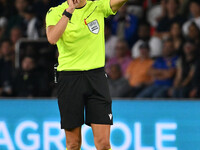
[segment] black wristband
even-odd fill
[[[70,19],[68,20],[71,20],[72,14],[68,12],[65,10],[62,15],[64,15]]]

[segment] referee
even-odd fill
[[[105,60],[105,51],[104,28],[104,18],[106,18],[110,15],[114,15],[117,11],[127,0],[98,0],[94,1],[80,0],[69,0],[60,5],[49,10],[46,17],[46,29],[48,41],[52,44],[57,44],[59,55],[58,61],[59,65],[57,69],[59,73],[58,84],[58,102],[61,118],[61,128],[65,129],[67,150],[79,150],[81,146],[81,127],[84,123],[92,127],[95,145],[98,150],[111,150],[110,141],[110,127],[113,123],[113,119],[111,107],[112,103],[107,83],[107,77],[104,70]]]

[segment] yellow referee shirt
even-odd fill
[[[106,18],[110,15],[114,15],[115,14],[112,10],[110,6],[110,0],[97,0],[95,1],[87,1],[87,4],[83,7],[75,10],[72,17],[67,26],[66,30],[56,44],[58,48],[59,54],[58,63],[59,61],[58,71],[81,71],[104,67],[105,63],[105,51],[104,28],[104,18]],[[64,11],[68,7],[68,3],[65,2],[60,5],[56,7],[51,8],[48,12],[46,16],[46,25],[47,27],[51,25],[56,25],[61,18]]]

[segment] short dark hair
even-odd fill
[[[35,64],[36,62],[36,61],[34,57],[30,55],[27,55],[23,57],[22,61],[27,58],[30,58]]]

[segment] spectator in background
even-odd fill
[[[137,39],[133,39],[136,37],[138,24],[138,19],[137,17],[127,13],[127,4],[125,4],[125,5],[121,7],[116,16],[115,15],[112,21],[112,27],[113,33],[115,36],[116,34],[119,39],[125,39],[128,43],[130,48],[132,45],[136,40]]]
[[[0,39],[1,41],[4,37],[5,31],[5,29],[8,23],[8,21],[13,14],[14,14],[14,10],[15,10],[13,6],[13,0],[0,0]]]
[[[6,25],[7,27],[8,19],[5,17],[0,15],[0,41],[3,37],[5,32]]]
[[[189,15],[188,14],[188,7],[190,3],[191,0],[179,0],[179,7],[180,5],[179,10],[179,14],[183,16]]]
[[[148,43],[144,43],[139,46],[140,51],[140,57],[137,58],[133,60],[132,61],[129,65],[126,73],[126,77],[129,81],[130,86],[131,84],[132,89],[130,93],[130,97],[134,97],[143,89],[153,81],[151,77],[148,73],[149,69],[150,69],[153,63],[153,60],[149,57],[149,53],[150,49]]]
[[[184,40],[183,41],[181,26],[178,22],[174,22],[171,26],[170,30],[170,34],[169,38],[171,37],[173,41],[174,45],[175,51],[178,55],[181,55],[182,53],[183,44]]]
[[[1,19],[0,17],[0,40],[3,39],[4,33],[5,33],[5,29],[7,24],[7,18],[6,20],[3,16]]]
[[[127,42],[123,40],[119,40],[116,45],[115,50],[115,57],[108,60],[106,66],[106,70],[108,74],[110,73],[110,69],[111,65],[115,64],[119,64],[123,75],[125,75],[126,70],[128,66],[132,59],[131,58],[129,54],[128,55],[129,49]]]
[[[115,47],[118,40],[118,38],[116,36],[112,35],[111,30],[111,25],[107,20],[105,27],[105,54],[107,59],[112,58],[115,56]]]
[[[121,68],[120,70],[120,65],[116,64],[114,64],[110,66],[110,70],[108,82],[110,93],[112,98],[113,97],[125,97],[126,95],[130,90],[131,89],[128,82],[122,75]]]
[[[24,19],[24,11],[26,7],[27,9],[28,4],[28,0],[16,0],[15,2],[16,14],[14,15],[9,19],[8,26],[7,25],[5,36],[8,37],[9,37],[11,29],[16,26],[20,26],[25,32]]]
[[[35,15],[35,13],[34,9],[31,5],[27,7],[24,11],[24,15],[26,23],[26,37],[30,39],[35,39],[39,38],[40,34],[39,32],[40,30],[41,24]]]
[[[10,35],[10,39],[14,47],[15,47],[16,42],[22,37],[22,32],[20,27],[13,27],[11,30]]]
[[[191,23],[195,22],[199,29],[200,29],[200,1],[198,0],[191,0],[190,5],[190,12],[192,16],[192,18],[188,20],[188,21],[184,23],[183,28],[183,32],[185,36],[186,34],[186,37],[189,33],[189,27],[191,24]]]
[[[18,97],[38,97],[47,96],[47,89],[48,89],[46,81],[47,79],[45,73],[38,69],[38,68],[34,59],[35,58],[29,57],[31,56],[26,56],[22,61],[22,68],[17,73],[14,80],[14,86],[13,91],[14,89],[14,95]]]
[[[160,39],[156,37],[151,37],[150,32],[150,25],[148,23],[144,22],[140,23],[139,26],[138,32],[139,40],[133,45],[132,50],[132,57],[135,58],[139,57],[140,56],[140,52],[139,48],[142,43],[147,42],[149,44],[151,52],[150,50],[150,57],[156,57],[161,56],[162,47],[162,43]]]
[[[192,98],[200,98],[200,62],[198,59],[196,64],[194,76],[192,82],[192,88],[189,94],[189,97]]]
[[[200,29],[198,27],[195,22],[192,22],[189,27],[189,32],[187,38],[192,40],[195,41],[196,45],[199,46],[200,44]]]
[[[0,0],[0,18],[3,17],[7,18],[7,19],[11,18],[9,17],[14,14],[14,11],[13,0]]]
[[[35,1],[31,3],[33,3],[33,7],[35,8],[35,13],[37,17],[37,19],[38,17],[40,21],[44,20],[45,17],[48,10],[52,7],[53,7],[57,6],[60,2],[64,2],[65,1],[53,0],[33,0]]]
[[[196,46],[194,42],[195,41],[187,41],[184,46],[184,55],[183,55],[178,59],[177,64],[177,70],[173,88],[170,90],[169,94],[174,98],[188,98],[189,96],[189,92],[191,91],[192,87],[192,81],[196,67],[197,61]]]
[[[173,78],[175,74],[176,70],[176,64],[177,56],[174,55],[174,50],[173,41],[170,39],[168,39],[164,41],[163,54],[163,56],[159,58],[156,59],[154,63],[149,72],[153,79],[154,79],[154,83],[150,86],[146,88],[140,93],[139,93],[137,97],[140,98],[162,98],[167,97],[168,94],[167,93],[168,89],[172,86],[173,82]]]
[[[150,8],[147,13],[147,18],[148,22],[152,25],[151,26],[155,28],[156,27],[157,27],[159,21],[164,17],[165,17],[167,11],[166,8],[167,10],[166,5],[166,0],[161,0],[160,3],[159,3],[156,5]]]
[[[9,40],[5,40],[1,42],[0,46],[0,50],[2,55],[0,59],[0,96],[11,96],[12,94],[12,79],[14,70],[13,55],[12,45],[10,41]]]
[[[164,38],[169,36],[169,33],[171,25],[175,22],[180,22],[178,23],[183,24],[185,20],[184,18],[179,15],[178,14],[179,8],[178,10],[179,5],[179,1],[177,0],[168,0],[166,1],[166,5],[167,11],[165,17],[162,18],[159,22],[158,26],[157,26],[155,35],[161,38]]]

